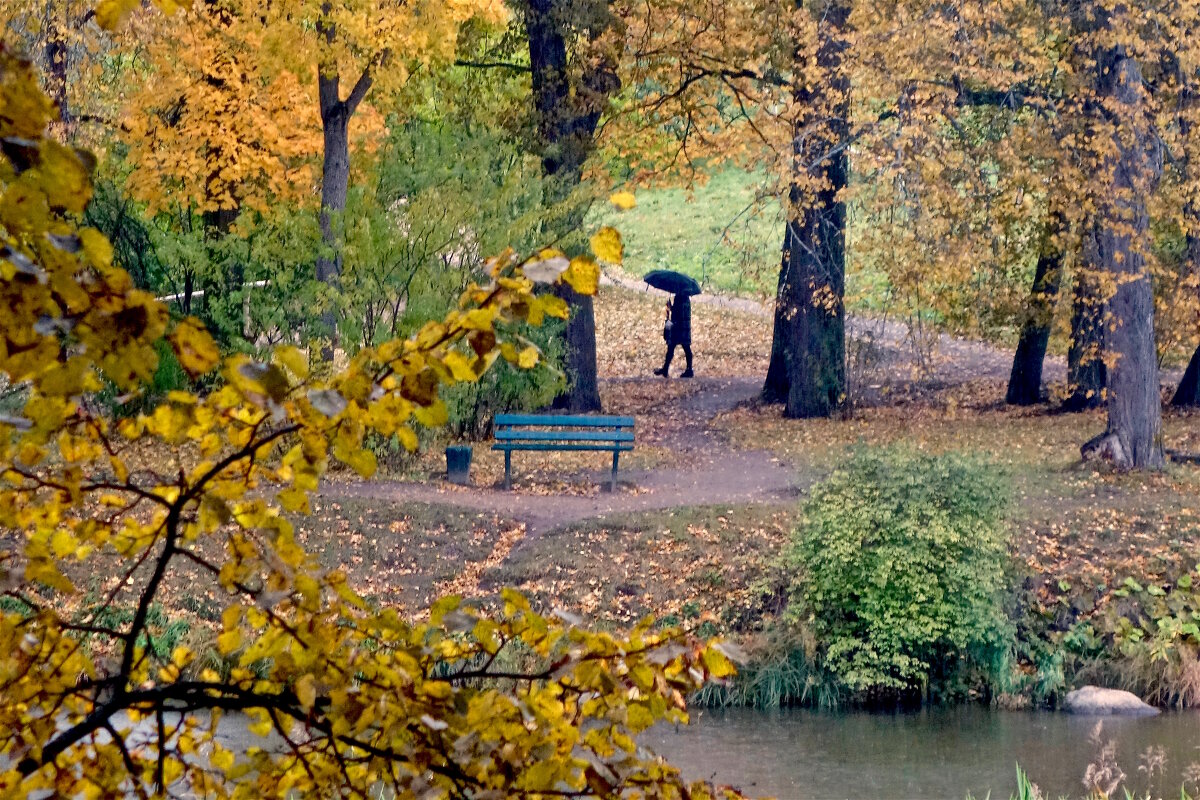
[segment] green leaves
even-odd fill
[[[955,685],[969,664],[985,667],[1006,646],[1009,624],[1002,611],[1007,551],[1007,533],[1003,517],[1008,491],[990,466],[960,455],[931,456],[903,451],[859,451],[827,481],[815,487],[794,542],[794,558],[803,582],[795,589],[805,613],[812,615],[818,638],[825,642],[824,665],[855,692],[904,694],[922,689],[934,675],[942,675],[939,691],[962,691],[968,687]]]

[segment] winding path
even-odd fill
[[[695,391],[671,403],[679,424],[660,436],[640,437],[638,442],[665,448],[678,455],[676,467],[657,467],[646,470],[621,470],[619,491],[588,496],[516,493],[489,487],[460,487],[442,483],[422,483],[382,480],[328,483],[322,486],[321,496],[377,500],[389,503],[420,502],[498,514],[526,525],[527,536],[536,536],[557,528],[592,519],[602,519],[610,515],[651,511],[693,505],[708,505],[792,502],[806,486],[801,476],[765,451],[733,450],[707,425],[715,415],[754,398],[761,384],[758,378],[697,378]],[[598,483],[607,478],[607,470],[594,473]]]
[[[364,499],[392,504],[418,502],[497,514],[525,525],[527,539],[562,527],[613,515],[652,511],[696,505],[792,503],[812,481],[765,451],[733,449],[709,424],[715,416],[754,399],[761,388],[761,375],[720,377],[697,377],[692,391],[681,396],[668,394],[648,411],[672,417],[673,425],[638,432],[638,444],[655,446],[675,455],[675,465],[621,471],[619,491],[586,496],[568,494],[541,495],[480,486],[462,487],[440,482],[409,482],[379,479],[359,482],[328,482],[321,487],[321,496]],[[988,343],[962,339],[943,334],[939,338],[938,351],[921,388],[938,389],[980,379],[1006,380],[1011,366],[1011,352]],[[911,352],[907,327],[896,321],[849,316],[848,333],[852,339],[872,341],[893,358],[903,360]],[[772,311],[756,300],[701,294],[693,301],[770,318]],[[1048,381],[1065,381],[1065,359],[1048,356],[1044,375]],[[605,275],[605,282],[636,291],[646,291],[645,284],[623,274]],[[650,383],[661,379],[647,378],[611,378],[607,384]],[[597,470],[592,477],[597,484],[606,482],[608,470]]]

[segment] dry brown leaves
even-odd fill
[[[595,302],[598,374],[602,379],[648,376],[662,364],[666,348],[662,334],[666,295],[656,290],[634,291],[618,286],[603,286]],[[771,347],[771,320],[763,315],[723,309],[694,300],[692,304],[692,345],[696,373],[707,376],[765,375]],[[671,374],[677,375],[683,368],[682,351],[677,351]]]
[[[368,598],[383,605],[396,607],[409,615],[421,613],[443,588],[460,580],[469,585],[491,559],[500,558],[524,535],[524,527],[491,514],[411,503],[400,505],[376,501],[348,499],[339,501],[317,500],[310,516],[297,519],[297,540],[316,555],[323,568],[344,570],[352,587]]]
[[[772,602],[780,572],[779,557],[790,537],[795,520],[794,508],[737,507],[682,509],[630,517],[622,521],[598,522],[556,531],[526,542],[510,560],[485,578],[485,586],[513,585],[544,607],[561,607],[591,619],[625,626],[645,616],[673,615],[682,620],[713,616],[727,629],[741,629],[757,624],[763,605]]]
[[[1047,585],[1059,583],[1113,586],[1127,576],[1150,579],[1193,565],[1200,556],[1200,470],[1179,465],[1155,474],[1120,473],[1080,464],[1079,445],[1104,428],[1104,413],[1056,414],[1043,409],[1013,409],[1003,406],[1004,382],[979,381],[896,405],[855,410],[847,419],[785,420],[778,409],[741,409],[721,416],[717,424],[736,447],[768,449],[817,479],[838,464],[849,447],[901,445],[934,452],[954,450],[980,454],[1011,475],[1014,491],[1015,551]],[[1170,446],[1191,449],[1200,446],[1200,414],[1170,413],[1164,418],[1164,438]]]

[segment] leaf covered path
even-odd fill
[[[588,520],[598,520],[614,514],[667,509],[681,506],[787,502],[793,500],[808,481],[766,451],[733,449],[708,424],[714,416],[752,399],[760,387],[757,378],[695,378],[693,391],[683,395],[670,395],[649,412],[672,422],[668,425],[646,427],[644,414],[639,420],[638,447],[653,447],[664,453],[664,463],[659,466],[619,470],[619,491],[588,494],[542,494],[484,486],[459,487],[440,482],[433,483],[384,480],[326,483],[321,496],[364,498],[395,504],[421,502],[492,513],[525,524],[527,537]],[[607,478],[607,453],[588,453],[598,466],[592,479],[598,483]],[[620,379],[619,384],[662,384],[662,379]],[[533,455],[519,452],[513,456],[514,474],[520,474],[523,457]],[[484,450],[490,445],[481,442],[475,449]]]
[[[622,459],[617,493],[597,490],[608,478],[608,455],[602,452],[566,455],[519,452],[512,457],[516,491],[498,488],[501,459],[487,441],[474,444],[473,487],[454,486],[437,477],[445,469],[440,453],[426,454],[429,480],[329,481],[321,488],[322,497],[368,499],[392,505],[416,502],[491,513],[524,525],[529,536],[612,515],[706,505],[787,503],[815,479],[769,451],[741,446],[710,425],[715,417],[756,399],[770,348],[771,310],[754,299],[704,294],[694,298],[694,327],[697,377],[690,381],[656,378],[650,372],[662,359],[661,319],[664,294],[625,274],[607,274],[596,308],[599,365],[606,413],[635,415],[637,422],[637,450]],[[859,406],[892,405],[983,379],[997,381],[1007,379],[1012,353],[993,344],[941,335],[930,361],[918,369],[907,326],[897,321],[851,315],[848,321],[851,390]],[[1061,381],[1066,371],[1062,358],[1047,357],[1046,380]]]

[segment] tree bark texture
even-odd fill
[[[1117,466],[1128,468],[1157,468],[1165,464],[1161,432],[1161,400],[1155,335],[1153,289],[1143,249],[1150,221],[1145,199],[1157,184],[1162,169],[1157,140],[1145,109],[1144,88],[1139,64],[1120,44],[1103,53],[1097,63],[1097,93],[1110,110],[1113,142],[1109,163],[1112,186],[1103,202],[1104,224],[1098,231],[1099,266],[1110,275],[1115,286],[1105,326],[1105,345],[1110,361],[1107,398],[1108,418],[1107,435],[1116,439]]]
[[[615,71],[603,63],[584,69],[578,86],[572,86],[568,60],[568,4],[559,0],[530,0],[524,11],[529,50],[533,96],[544,173],[549,183],[548,201],[554,203],[569,202],[569,197],[580,181],[584,164],[593,147],[596,127],[608,96],[620,86]],[[567,287],[555,290],[570,306],[570,315],[565,329],[567,387],[553,403],[554,408],[580,413],[601,411],[597,372],[594,306],[591,297],[580,295]],[[562,220],[560,234],[568,235],[583,224],[581,209],[569,209]]]
[[[349,172],[348,109],[339,96],[337,76],[320,75],[318,79],[323,138],[322,183],[320,225],[325,250],[316,261],[316,276],[319,281],[336,286],[341,272],[341,216],[344,212],[348,190]]]
[[[794,124],[793,157],[794,178],[789,193],[790,215],[786,223],[774,321],[772,354],[761,398],[768,402],[784,402],[786,417],[800,418],[829,416],[843,404],[846,393],[844,288],[846,209],[838,194],[847,186],[849,167],[845,146],[848,140],[849,78],[841,71],[850,7],[840,0],[832,0],[824,10],[815,61],[827,79],[812,86],[798,86],[793,95],[797,108],[805,111]],[[814,118],[822,117],[819,135],[810,131]]]
[[[1104,336],[1103,321],[1107,308],[1102,298],[1102,290],[1095,275],[1085,272],[1076,276],[1071,325],[1071,340],[1068,353],[1068,381],[1069,393],[1061,408],[1065,411],[1077,412],[1102,406],[1107,380],[1107,369],[1103,358]],[[1084,243],[1084,265],[1094,265],[1097,257],[1095,236],[1089,236]],[[1095,266],[1086,266],[1091,271]]]
[[[1043,401],[1042,384],[1044,361],[1050,337],[1054,309],[1060,289],[1062,276],[1062,252],[1048,241],[1044,247],[1037,263],[1027,311],[1014,357],[1006,398],[1008,404],[1026,406],[1036,404]]]
[[[568,376],[568,386],[553,402],[553,408],[573,413],[584,413],[599,412],[601,407],[596,366],[596,344],[593,297],[576,293],[568,286],[555,286],[555,294],[567,301],[571,309],[571,316],[565,327],[564,333],[566,360],[565,369]]]
[[[323,135],[321,208],[319,222],[322,235],[323,251],[316,260],[315,277],[335,290],[339,287],[342,268],[343,221],[348,191],[350,164],[348,128],[350,120],[372,86],[373,78],[369,66],[361,73],[347,98],[343,100],[340,93],[340,77],[335,67],[323,67],[318,71],[318,96]],[[323,349],[322,358],[331,359],[337,339],[337,313],[332,306],[322,313],[322,325],[330,336],[330,346]],[[334,31],[319,22],[318,31],[330,41],[334,40]]]

